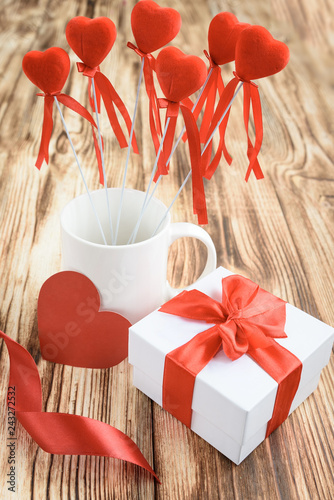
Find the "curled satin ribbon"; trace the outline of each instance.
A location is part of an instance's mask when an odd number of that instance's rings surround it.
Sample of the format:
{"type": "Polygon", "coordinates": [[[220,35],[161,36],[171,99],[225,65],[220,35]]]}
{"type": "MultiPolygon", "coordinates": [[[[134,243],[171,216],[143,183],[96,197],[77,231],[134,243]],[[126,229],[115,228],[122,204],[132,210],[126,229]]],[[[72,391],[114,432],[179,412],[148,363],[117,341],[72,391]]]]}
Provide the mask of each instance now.
{"type": "Polygon", "coordinates": [[[163,148],[163,156],[164,160],[160,169],[158,162],[158,169],[154,180],[156,181],[159,176],[168,174],[168,166],[166,163],[171,153],[179,110],[181,110],[183,117],[188,139],[189,150],[191,163],[192,177],[193,205],[193,212],[197,215],[199,224],[207,224],[208,220],[203,178],[201,171],[201,151],[199,133],[195,118],[191,110],[193,103],[189,98],[185,99],[180,102],[172,102],[165,98],[159,98],[158,103],[160,108],[167,108],[166,117],[166,122],[169,117],[169,123],[165,137],[163,148]]]}
{"type": "MultiPolygon", "coordinates": [[[[261,104],[258,87],[254,82],[241,79],[234,71],[234,77],[226,86],[222,93],[214,114],[207,134],[206,141],[209,139],[232,98],[239,82],[242,82],[244,91],[244,101],[243,112],[248,144],[247,153],[249,163],[245,178],[247,182],[250,174],[253,169],[255,175],[258,180],[263,178],[264,176],[258,161],[257,157],[261,147],[263,136],[263,129],[261,104]],[[253,145],[249,136],[249,132],[248,128],[250,112],[250,104],[252,104],[255,129],[255,145],[253,145]]],[[[220,136],[220,141],[214,158],[210,162],[211,154],[211,147],[207,148],[202,157],[202,171],[205,178],[210,179],[218,166],[223,152],[228,163],[231,164],[232,160],[227,153],[225,146],[225,134],[230,112],[230,108],[224,118],[219,128],[220,136]]]]}
{"type": "Polygon", "coordinates": [[[58,101],[84,118],[91,124],[94,142],[95,150],[97,154],[98,162],[99,160],[98,152],[99,152],[97,139],[95,135],[94,128],[97,128],[95,121],[87,110],[77,101],[73,98],[65,94],[58,92],[52,93],[37,93],[37,96],[41,96],[44,97],[44,113],[42,130],[40,146],[38,156],[35,164],[38,169],[40,169],[44,160],[48,165],[49,159],[49,145],[53,128],[53,116],[52,118],[53,111],[54,97],[56,97],[58,101]]]}
{"type": "Polygon", "coordinates": [[[163,384],[163,407],[190,428],[192,412],[191,408],[195,379],[198,373],[205,367],[221,348],[232,361],[246,353],[265,370],[278,384],[278,388],[272,417],[267,426],[266,437],[272,432],[287,418],[293,399],[298,388],[302,369],[302,364],[299,359],[286,349],[275,342],[274,338],[286,338],[284,331],[286,316],[286,306],[285,302],[262,289],[250,280],[234,274],[222,280],[222,302],[217,301],[197,290],[185,291],[161,307],[159,311],[212,324],[210,328],[196,335],[187,343],[167,354],[165,361],[163,384]]]}
{"type": "MultiPolygon", "coordinates": [[[[113,130],[121,148],[126,148],[128,144],[119,121],[115,110],[115,106],[117,107],[124,121],[129,134],[130,135],[132,123],[126,107],[124,103],[107,77],[100,71],[99,67],[92,68],[81,62],[77,62],[77,68],[83,75],[93,79],[95,84],[97,96],[97,104],[98,112],[100,112],[100,101],[102,97],[104,103],[110,124],[113,130]]],[[[135,135],[133,133],[132,142],[133,151],[138,154],[139,152],[135,135]]],[[[91,94],[91,83],[88,89],[89,100],[92,108],[95,109],[94,101],[91,94]]]]}
{"type": "Polygon", "coordinates": [[[15,387],[15,415],[25,429],[39,446],[45,451],[52,454],[71,455],[90,455],[112,457],[133,463],[147,470],[160,482],[156,475],[135,443],[121,431],[105,423],[90,418],[77,415],[42,411],[42,396],[41,383],[37,367],[32,357],[22,346],[0,331],[0,337],[5,341],[10,357],[10,375],[9,386],[15,387]]]}

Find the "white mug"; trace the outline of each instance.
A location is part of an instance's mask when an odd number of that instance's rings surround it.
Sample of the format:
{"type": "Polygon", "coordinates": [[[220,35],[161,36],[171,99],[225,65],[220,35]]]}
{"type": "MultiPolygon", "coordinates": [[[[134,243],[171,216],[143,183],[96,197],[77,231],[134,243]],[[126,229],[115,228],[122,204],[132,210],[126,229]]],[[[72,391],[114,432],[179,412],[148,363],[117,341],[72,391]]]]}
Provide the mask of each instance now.
{"type": "MultiPolygon", "coordinates": [[[[129,189],[125,189],[123,198],[117,245],[104,245],[96,218],[87,194],[75,198],[66,205],[61,214],[62,252],[62,264],[63,270],[77,271],[87,276],[95,285],[101,297],[101,310],[108,310],[121,314],[133,324],[157,308],[180,291],[170,287],[166,279],[167,271],[168,247],[179,237],[195,237],[207,246],[207,262],[201,277],[216,269],[216,251],[211,238],[205,230],[191,223],[171,223],[169,212],[156,234],[152,235],[166,213],[167,207],[156,198],[152,198],[143,216],[135,243],[127,244],[142,208],[145,196],[145,192],[129,189]]],[[[106,238],[110,243],[111,236],[105,190],[101,189],[90,194],[106,238]]],[[[118,209],[120,203],[121,189],[109,188],[108,193],[113,231],[115,231],[118,209]]]]}

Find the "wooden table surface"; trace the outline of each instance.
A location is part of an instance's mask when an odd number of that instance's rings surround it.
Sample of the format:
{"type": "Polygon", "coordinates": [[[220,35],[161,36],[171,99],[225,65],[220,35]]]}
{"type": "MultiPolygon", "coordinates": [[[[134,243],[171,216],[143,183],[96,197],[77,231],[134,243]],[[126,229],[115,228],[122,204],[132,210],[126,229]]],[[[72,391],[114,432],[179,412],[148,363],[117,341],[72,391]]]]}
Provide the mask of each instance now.
{"type": "MultiPolygon", "coordinates": [[[[59,116],[55,114],[55,125],[50,147],[50,163],[39,172],[34,166],[38,150],[43,111],[43,99],[35,96],[36,90],[21,71],[22,56],[30,50],[43,50],[54,45],[68,49],[64,33],[67,22],[76,15],[92,17],[107,16],[113,19],[118,29],[117,41],[103,68],[123,98],[132,114],[140,60],[125,44],[133,38],[129,21],[134,0],[72,0],[1,0],[0,167],[1,261],[0,328],[26,348],[35,359],[42,379],[44,410],[74,413],[99,419],[120,429],[135,441],[162,481],[160,486],[144,470],[116,459],[50,455],[42,451],[18,423],[16,493],[7,491],[6,394],[9,372],[9,359],[4,343],[0,343],[0,472],[0,498],[5,499],[161,499],[329,499],[334,497],[333,474],[333,361],[323,370],[318,389],[267,439],[241,465],[236,466],[131,385],[131,368],[126,360],[112,369],[92,370],[54,364],[41,359],[36,318],[37,297],[43,281],[60,270],[59,212],[68,201],[84,191],[59,116]]],[[[222,10],[231,11],[242,21],[265,26],[277,38],[287,43],[291,53],[290,63],[283,72],[259,82],[263,109],[264,139],[259,159],[266,179],[244,181],[247,164],[245,135],[242,118],[242,98],[236,99],[226,140],[235,160],[231,167],[222,162],[214,177],[206,186],[209,214],[208,231],[216,244],[219,264],[254,280],[264,288],[334,327],[333,287],[334,262],[333,35],[334,4],[328,0],[259,0],[253,2],[210,0],[164,0],[160,5],[178,8],[183,20],[182,28],[174,43],[185,52],[202,56],[207,44],[207,28],[212,17],[222,10]]],[[[141,155],[131,155],[127,187],[146,189],[155,157],[149,132],[146,93],[142,87],[136,129],[141,155]]],[[[174,286],[187,285],[198,276],[205,259],[205,252],[199,243],[184,239],[173,245],[169,260],[169,278],[174,286]]],[[[91,189],[99,188],[89,125],[66,109],[65,117],[91,189]]],[[[127,150],[119,150],[104,114],[101,118],[105,141],[105,153],[109,186],[120,186],[127,150]]],[[[170,175],[159,188],[158,195],[168,205],[189,168],[187,149],[182,144],[175,155],[170,175]]],[[[65,91],[87,105],[86,80],[75,71],[76,56],[69,50],[73,65],[65,91]]],[[[173,220],[196,222],[191,208],[191,188],[189,184],[173,209],[173,220]]],[[[233,66],[223,67],[223,79],[228,82],[233,66]]]]}

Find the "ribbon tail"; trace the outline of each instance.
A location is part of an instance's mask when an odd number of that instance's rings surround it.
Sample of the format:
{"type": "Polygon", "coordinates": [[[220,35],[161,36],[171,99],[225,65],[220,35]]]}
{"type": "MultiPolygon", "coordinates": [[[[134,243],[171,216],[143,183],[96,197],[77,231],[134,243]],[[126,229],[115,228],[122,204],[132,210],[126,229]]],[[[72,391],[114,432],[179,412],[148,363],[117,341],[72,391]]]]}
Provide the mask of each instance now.
{"type": "Polygon", "coordinates": [[[201,170],[201,150],[199,133],[195,119],[192,112],[185,106],[181,104],[181,109],[185,124],[188,137],[189,150],[190,154],[192,174],[193,204],[194,213],[198,215],[198,223],[202,225],[208,223],[207,211],[204,186],[201,170]]]}
{"type": "Polygon", "coordinates": [[[253,170],[257,180],[264,178],[264,176],[258,161],[257,157],[262,145],[263,133],[262,112],[261,107],[261,103],[258,88],[245,81],[244,86],[244,121],[247,137],[248,144],[247,155],[249,159],[249,163],[245,178],[246,182],[248,181],[251,171],[253,170]],[[255,131],[255,145],[253,146],[249,136],[249,124],[250,104],[252,103],[255,131]]]}
{"type": "MultiPolygon", "coordinates": [[[[95,73],[94,80],[98,88],[105,106],[110,124],[113,130],[121,148],[127,147],[128,144],[115,111],[114,105],[117,107],[126,125],[129,135],[131,131],[132,122],[127,110],[122,100],[107,77],[100,72],[95,73]]],[[[133,134],[132,143],[133,150],[135,153],[139,153],[135,134],[133,134]]]]}
{"type": "Polygon", "coordinates": [[[216,354],[221,346],[221,339],[216,325],[211,328],[198,334],[187,343],[167,354],[164,365],[163,388],[163,408],[169,412],[188,427],[191,428],[192,407],[191,409],[195,380],[197,375],[209,362],[216,354]]]}
{"type": "Polygon", "coordinates": [[[81,455],[89,455],[113,457],[133,463],[149,471],[159,481],[157,477],[135,443],[127,436],[120,431],[109,425],[93,419],[77,415],[48,412],[42,412],[42,394],[40,378],[37,367],[32,357],[22,346],[0,331],[0,337],[5,341],[10,357],[10,377],[9,386],[15,388],[15,409],[17,418],[29,434],[42,449],[52,454],[81,455]]]}
{"type": "MultiPolygon", "coordinates": [[[[213,158],[213,164],[211,167],[212,138],[209,145],[202,155],[202,170],[204,177],[211,178],[218,165],[221,155],[222,150],[226,149],[224,136],[230,112],[230,110],[227,112],[221,125],[220,134],[220,147],[217,151],[217,158],[213,158]]],[[[222,93],[211,122],[205,142],[207,143],[209,139],[225,112],[233,96],[239,80],[237,78],[233,78],[224,89],[222,93]]]]}
{"type": "MultiPolygon", "coordinates": [[[[92,85],[91,78],[89,78],[88,81],[88,93],[89,103],[91,107],[92,110],[95,111],[95,105],[93,93],[92,89],[92,85]]],[[[99,115],[101,111],[101,94],[97,86],[95,89],[96,95],[97,108],[99,115]]]]}
{"type": "Polygon", "coordinates": [[[207,95],[206,104],[201,125],[200,130],[200,139],[201,143],[205,143],[205,140],[213,117],[217,91],[218,90],[217,86],[218,78],[218,72],[220,72],[220,68],[218,67],[213,70],[210,78],[212,81],[207,95]]]}
{"type": "Polygon", "coordinates": [[[166,116],[166,124],[169,117],[169,124],[165,136],[163,144],[163,148],[160,154],[158,162],[158,168],[156,173],[154,177],[154,182],[156,182],[160,175],[167,175],[169,171],[169,165],[167,165],[167,161],[169,158],[172,150],[175,132],[178,114],[179,108],[179,104],[169,102],[168,104],[166,116]]]}
{"type": "Polygon", "coordinates": [[[42,165],[44,160],[48,165],[49,157],[49,145],[52,133],[53,127],[53,120],[52,115],[54,98],[50,96],[46,96],[44,99],[44,113],[42,129],[41,139],[39,151],[35,165],[39,170],[42,165]]]}
{"type": "Polygon", "coordinates": [[[266,438],[288,417],[291,405],[299,385],[302,369],[302,364],[300,360],[288,350],[273,341],[271,345],[265,348],[261,348],[249,350],[247,354],[256,362],[279,384],[274,405],[273,415],[267,426],[266,438]]]}
{"type": "Polygon", "coordinates": [[[161,136],[162,132],[161,122],[157,96],[155,88],[154,83],[153,71],[155,66],[155,60],[151,54],[149,58],[147,55],[144,59],[144,75],[145,87],[149,100],[149,105],[150,121],[153,120],[158,135],[161,136]]]}

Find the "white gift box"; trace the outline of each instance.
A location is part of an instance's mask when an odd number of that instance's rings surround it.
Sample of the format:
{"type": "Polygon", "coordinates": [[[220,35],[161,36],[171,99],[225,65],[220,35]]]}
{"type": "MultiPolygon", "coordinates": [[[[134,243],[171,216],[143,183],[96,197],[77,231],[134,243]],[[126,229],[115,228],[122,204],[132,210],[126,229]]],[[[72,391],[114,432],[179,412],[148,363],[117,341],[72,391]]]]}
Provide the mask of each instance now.
{"type": "MultiPolygon", "coordinates": [[[[235,463],[239,464],[265,439],[267,424],[272,416],[278,384],[259,365],[246,355],[232,362],[221,350],[196,377],[193,395],[191,429],[235,463]]],[[[131,327],[129,333],[129,361],[133,366],[133,384],[162,407],[162,391],[165,356],[171,351],[186,343],[194,336],[210,327],[206,322],[186,319],[156,310],[131,327]]],[[[334,338],[334,329],[295,307],[287,303],[285,332],[288,338],[274,340],[299,358],[303,365],[300,383],[291,407],[290,413],[310,395],[317,387],[322,368],[328,363],[334,338]]],[[[195,288],[215,299],[221,301],[222,297],[222,279],[232,273],[221,267],[189,289],[195,288]]]]}

